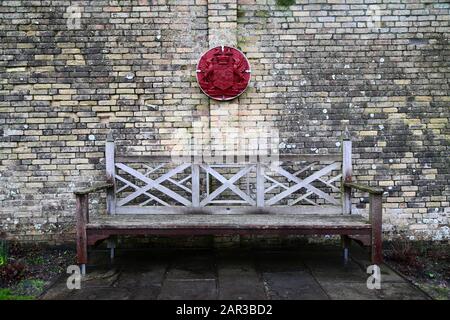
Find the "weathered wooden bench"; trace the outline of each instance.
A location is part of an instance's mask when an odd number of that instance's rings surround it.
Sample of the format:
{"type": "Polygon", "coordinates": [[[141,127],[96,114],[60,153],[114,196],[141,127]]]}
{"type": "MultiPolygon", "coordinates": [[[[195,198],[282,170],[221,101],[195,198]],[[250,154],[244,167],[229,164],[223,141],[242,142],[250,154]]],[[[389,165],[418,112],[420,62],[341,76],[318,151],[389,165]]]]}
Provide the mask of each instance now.
{"type": "Polygon", "coordinates": [[[116,156],[113,138],[109,135],[105,145],[106,173],[107,181],[84,189],[76,190],[77,256],[83,272],[88,261],[88,247],[113,236],[128,235],[264,235],[341,235],[344,251],[344,258],[348,259],[348,244],[352,238],[370,247],[372,263],[377,264],[382,263],[382,190],[356,184],[352,180],[352,143],[347,137],[342,140],[342,154],[314,155],[291,154],[279,156],[279,163],[268,163],[248,157],[240,157],[232,163],[228,161],[208,163],[194,159],[174,164],[170,156],[116,156]],[[351,200],[352,189],[368,193],[370,202],[369,219],[356,212],[351,200]],[[89,193],[106,191],[106,214],[89,215],[89,193]]]}

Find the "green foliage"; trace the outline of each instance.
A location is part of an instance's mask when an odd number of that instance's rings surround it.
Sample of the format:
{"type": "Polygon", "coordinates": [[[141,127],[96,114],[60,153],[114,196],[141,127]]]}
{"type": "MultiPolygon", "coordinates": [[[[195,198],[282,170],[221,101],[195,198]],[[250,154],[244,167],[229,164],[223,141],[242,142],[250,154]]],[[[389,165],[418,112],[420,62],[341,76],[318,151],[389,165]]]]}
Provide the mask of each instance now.
{"type": "Polygon", "coordinates": [[[424,266],[419,260],[418,257],[420,254],[420,249],[412,242],[406,239],[399,239],[391,242],[391,251],[390,258],[394,261],[399,262],[414,268],[423,270],[424,266]]]}
{"type": "Polygon", "coordinates": [[[6,265],[7,261],[7,245],[6,241],[2,240],[0,240],[0,266],[6,265]]]}
{"type": "Polygon", "coordinates": [[[0,266],[0,284],[3,285],[12,284],[16,283],[25,278],[28,272],[26,267],[23,263],[16,261],[5,264],[6,265],[0,266]]]}
{"type": "Polygon", "coordinates": [[[294,0],[276,0],[276,4],[279,6],[288,7],[295,4],[297,2],[294,0]]]}
{"type": "Polygon", "coordinates": [[[45,262],[44,257],[40,255],[34,255],[28,258],[27,259],[27,263],[31,265],[43,265],[45,262]]]}
{"type": "Polygon", "coordinates": [[[44,290],[45,288],[45,281],[44,281],[40,279],[27,279],[20,281],[14,288],[14,293],[18,295],[29,296],[37,296],[41,294],[44,290]]]}
{"type": "Polygon", "coordinates": [[[13,294],[10,289],[1,289],[0,287],[0,300],[30,300],[34,299],[32,296],[16,295],[13,294]]]}

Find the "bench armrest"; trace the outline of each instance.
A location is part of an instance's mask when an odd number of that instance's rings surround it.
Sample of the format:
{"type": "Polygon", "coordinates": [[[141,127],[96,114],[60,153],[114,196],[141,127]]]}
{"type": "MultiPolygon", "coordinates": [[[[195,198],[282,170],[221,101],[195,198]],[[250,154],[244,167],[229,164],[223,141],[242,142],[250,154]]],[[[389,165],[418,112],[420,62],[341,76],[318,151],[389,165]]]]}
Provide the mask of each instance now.
{"type": "Polygon", "coordinates": [[[88,187],[84,188],[75,190],[74,193],[76,195],[85,195],[91,193],[108,189],[114,187],[114,184],[110,183],[98,183],[88,187]]]}
{"type": "Polygon", "coordinates": [[[359,191],[367,192],[370,194],[378,195],[382,195],[384,191],[381,188],[371,187],[350,182],[345,182],[343,183],[344,187],[348,187],[354,189],[361,190],[359,191]]]}
{"type": "Polygon", "coordinates": [[[371,187],[350,182],[344,182],[343,185],[344,189],[347,189],[346,193],[350,198],[351,194],[351,189],[355,189],[360,191],[369,193],[369,199],[370,205],[369,214],[369,218],[371,226],[371,232],[372,260],[375,264],[379,264],[383,262],[382,249],[382,205],[383,189],[371,187]]]}
{"type": "MultiPolygon", "coordinates": [[[[76,214],[77,232],[78,236],[81,240],[82,237],[85,241],[86,235],[86,225],[89,221],[89,194],[92,193],[105,190],[113,190],[114,184],[110,182],[104,182],[100,183],[96,183],[89,187],[75,190],[73,191],[75,195],[76,199],[76,209],[75,216],[76,214]]],[[[83,256],[81,260],[85,259],[83,256]]]]}

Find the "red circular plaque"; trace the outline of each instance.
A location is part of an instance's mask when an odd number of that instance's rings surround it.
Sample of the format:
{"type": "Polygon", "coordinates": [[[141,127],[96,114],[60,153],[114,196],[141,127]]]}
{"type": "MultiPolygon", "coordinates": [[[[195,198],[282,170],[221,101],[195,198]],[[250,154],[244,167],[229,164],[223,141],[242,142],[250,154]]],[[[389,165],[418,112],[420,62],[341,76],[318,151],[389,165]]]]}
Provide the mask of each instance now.
{"type": "Polygon", "coordinates": [[[221,46],[210,49],[202,55],[198,63],[196,72],[198,84],[204,93],[211,98],[217,100],[231,100],[243,93],[246,89],[250,80],[250,66],[248,60],[242,52],[234,48],[225,46],[221,46]]]}

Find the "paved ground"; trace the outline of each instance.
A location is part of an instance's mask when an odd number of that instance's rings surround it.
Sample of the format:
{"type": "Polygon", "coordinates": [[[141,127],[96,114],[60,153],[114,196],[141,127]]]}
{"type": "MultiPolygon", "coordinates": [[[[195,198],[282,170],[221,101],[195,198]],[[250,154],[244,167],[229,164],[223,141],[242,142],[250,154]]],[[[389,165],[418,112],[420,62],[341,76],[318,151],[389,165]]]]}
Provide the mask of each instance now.
{"type": "Polygon", "coordinates": [[[352,249],[352,260],[345,267],[342,260],[340,247],[310,245],[301,248],[285,250],[232,250],[228,249],[202,250],[117,250],[116,258],[113,264],[109,266],[107,251],[96,251],[91,256],[91,260],[94,265],[88,268],[88,274],[82,282],[81,290],[67,290],[64,276],[44,294],[43,299],[426,299],[426,296],[387,267],[382,266],[382,290],[369,290],[366,285],[367,275],[364,268],[370,263],[359,249],[352,249]]]}

